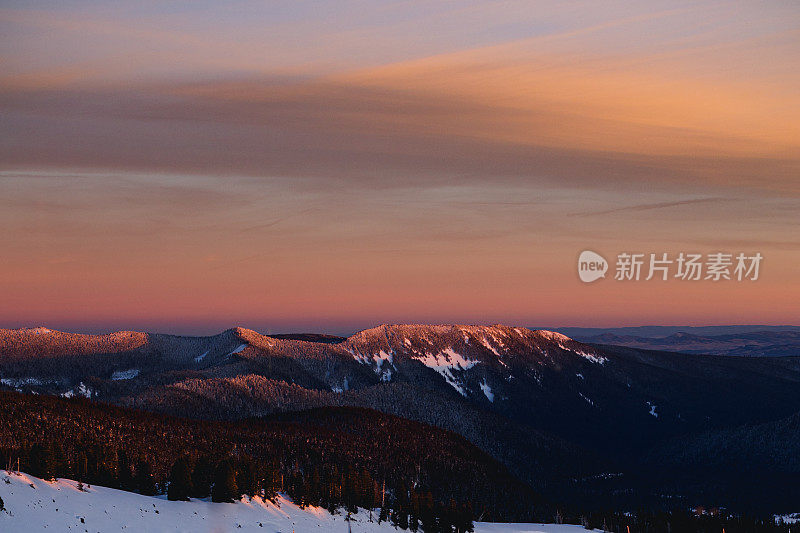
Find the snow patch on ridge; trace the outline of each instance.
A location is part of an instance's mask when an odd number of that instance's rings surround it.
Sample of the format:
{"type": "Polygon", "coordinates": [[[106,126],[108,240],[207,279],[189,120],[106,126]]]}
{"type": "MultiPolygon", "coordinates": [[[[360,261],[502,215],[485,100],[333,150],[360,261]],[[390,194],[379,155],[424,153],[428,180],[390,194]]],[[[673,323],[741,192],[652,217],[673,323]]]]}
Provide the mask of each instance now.
{"type": "Polygon", "coordinates": [[[500,353],[490,344],[486,338],[487,337],[483,337],[482,342],[483,345],[495,354],[498,358],[501,357],[500,353]]]}
{"type": "Polygon", "coordinates": [[[232,355],[242,352],[248,345],[249,344],[241,344],[238,346],[229,353],[226,357],[232,355]]]}
{"type": "Polygon", "coordinates": [[[373,359],[376,363],[379,368],[382,367],[383,361],[387,361],[391,364],[393,364],[393,353],[387,353],[383,350],[380,350],[378,354],[373,356],[373,359]]]}
{"type": "Polygon", "coordinates": [[[450,347],[437,354],[427,353],[423,356],[414,356],[413,359],[417,360],[429,367],[435,369],[446,368],[466,370],[474,366],[478,361],[466,359],[460,354],[456,352],[450,347]]]}
{"type": "Polygon", "coordinates": [[[557,344],[558,347],[563,350],[574,353],[594,363],[604,365],[608,360],[608,359],[595,353],[578,348],[573,347],[569,347],[568,343],[582,345],[579,343],[567,336],[559,333],[547,330],[536,330],[534,333],[540,337],[551,341],[557,344]]]}
{"type": "Polygon", "coordinates": [[[580,350],[567,348],[562,346],[562,349],[564,349],[585,358],[593,363],[604,365],[608,360],[607,358],[593,353],[580,350]]]}
{"type": "Polygon", "coordinates": [[[27,385],[38,386],[42,385],[42,381],[37,378],[31,377],[27,377],[25,378],[4,378],[0,379],[1,384],[16,388],[27,385]]]}
{"type": "Polygon", "coordinates": [[[82,396],[86,398],[91,398],[93,394],[92,390],[82,382],[80,382],[76,390],[70,390],[65,392],[61,394],[62,397],[67,398],[71,398],[77,396],[82,396]]]}
{"type": "Polygon", "coordinates": [[[774,515],[774,519],[777,523],[780,521],[787,524],[793,524],[800,523],[800,513],[789,513],[791,514],[779,515],[774,515]]]}
{"type": "Polygon", "coordinates": [[[489,401],[493,403],[494,401],[494,394],[491,388],[487,382],[485,378],[480,384],[480,387],[486,397],[489,401]]]}
{"type": "Polygon", "coordinates": [[[547,330],[537,330],[535,333],[544,338],[551,340],[560,344],[561,343],[573,341],[574,340],[563,334],[547,330]]]}
{"type": "Polygon", "coordinates": [[[346,351],[350,353],[356,361],[362,364],[369,364],[372,359],[365,355],[350,348],[346,348],[346,351]]]}
{"type": "Polygon", "coordinates": [[[135,378],[139,375],[140,371],[139,369],[130,369],[123,371],[116,371],[112,374],[111,379],[116,381],[121,380],[126,380],[135,378]]]}
{"type": "MultiPolygon", "coordinates": [[[[390,351],[389,353],[382,349],[376,354],[366,355],[356,351],[351,348],[346,349],[359,363],[372,365],[374,363],[374,369],[376,374],[380,377],[380,381],[385,382],[391,381],[392,375],[392,369],[394,366],[394,352],[390,351]]],[[[411,344],[406,338],[407,346],[411,344]]]]}
{"type": "Polygon", "coordinates": [[[437,354],[427,353],[424,356],[418,355],[412,358],[419,361],[428,367],[436,371],[445,378],[446,381],[463,396],[467,396],[462,385],[453,374],[452,370],[466,370],[474,366],[478,361],[466,359],[460,354],[456,352],[450,347],[437,354]]]}

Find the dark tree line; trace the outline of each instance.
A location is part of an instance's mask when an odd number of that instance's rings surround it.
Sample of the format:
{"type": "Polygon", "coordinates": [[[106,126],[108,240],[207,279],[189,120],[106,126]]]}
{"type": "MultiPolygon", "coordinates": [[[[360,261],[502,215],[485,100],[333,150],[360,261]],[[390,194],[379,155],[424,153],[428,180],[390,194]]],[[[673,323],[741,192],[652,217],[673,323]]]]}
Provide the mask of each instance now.
{"type": "Polygon", "coordinates": [[[549,509],[531,489],[511,476],[501,465],[457,435],[425,425],[363,409],[329,408],[302,415],[302,421],[274,420],[251,420],[240,422],[208,422],[162,416],[75,399],[0,393],[0,466],[19,461],[20,469],[42,478],[64,477],[145,494],[166,493],[171,499],[210,498],[215,501],[232,501],[243,495],[271,498],[280,490],[301,505],[311,505],[353,512],[358,507],[375,510],[374,520],[386,519],[402,527],[427,531],[467,531],[474,516],[489,520],[530,520],[550,514],[549,509]]]}
{"type": "Polygon", "coordinates": [[[36,443],[27,450],[18,451],[21,469],[44,479],[73,476],[84,481],[149,495],[166,492],[169,500],[188,500],[192,498],[210,498],[214,502],[233,502],[244,496],[274,500],[278,492],[287,493],[301,507],[313,506],[324,507],[333,513],[341,509],[348,513],[355,513],[359,508],[375,510],[375,521],[389,521],[398,528],[427,533],[460,533],[472,531],[472,510],[470,504],[457,504],[451,497],[446,504],[434,498],[430,491],[401,484],[388,491],[366,470],[328,464],[314,464],[309,470],[296,463],[287,466],[278,462],[258,461],[252,457],[231,455],[221,458],[201,456],[195,461],[181,456],[173,463],[167,478],[157,481],[150,464],[142,459],[132,465],[124,451],[118,451],[113,458],[100,450],[86,454],[79,453],[77,461],[70,461],[58,443],[44,445],[36,443]],[[99,469],[87,468],[91,462],[104,465],[99,469]]]}
{"type": "Polygon", "coordinates": [[[788,531],[788,527],[775,525],[771,520],[721,514],[585,512],[558,510],[510,475],[504,468],[456,434],[361,408],[327,408],[240,422],[214,422],[183,419],[99,404],[83,399],[66,399],[0,392],[0,466],[13,466],[41,478],[67,477],[89,483],[148,494],[166,493],[169,499],[207,498],[219,502],[234,501],[243,496],[272,499],[281,491],[303,506],[319,506],[348,513],[360,508],[374,509],[372,520],[389,522],[400,528],[430,533],[470,531],[473,519],[492,521],[562,521],[622,533],[714,532],[788,531]]]}

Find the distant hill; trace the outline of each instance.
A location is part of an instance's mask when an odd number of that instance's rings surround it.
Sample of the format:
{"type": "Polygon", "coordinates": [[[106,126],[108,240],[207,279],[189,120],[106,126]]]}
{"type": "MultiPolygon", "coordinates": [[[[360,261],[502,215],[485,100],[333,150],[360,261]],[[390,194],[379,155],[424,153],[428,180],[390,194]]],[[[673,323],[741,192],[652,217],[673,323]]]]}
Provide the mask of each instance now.
{"type": "Polygon", "coordinates": [[[800,326],[794,325],[724,325],[722,326],[641,326],[602,328],[568,327],[545,328],[565,334],[578,340],[582,340],[604,334],[610,334],[618,336],[653,337],[665,337],[679,333],[686,333],[701,336],[711,336],[763,332],[770,332],[789,331],[800,332],[800,326]]]}
{"type": "Polygon", "coordinates": [[[279,339],[300,340],[310,342],[328,343],[333,344],[344,342],[348,338],[339,336],[325,334],[305,333],[290,333],[288,334],[270,334],[271,337],[279,339]]]}
{"type": "Polygon", "coordinates": [[[665,337],[647,337],[609,333],[582,337],[583,342],[595,344],[609,344],[654,350],[662,350],[687,353],[749,357],[779,357],[800,355],[800,331],[788,330],[769,330],[715,335],[702,335],[691,333],[678,332],[665,337]]]}

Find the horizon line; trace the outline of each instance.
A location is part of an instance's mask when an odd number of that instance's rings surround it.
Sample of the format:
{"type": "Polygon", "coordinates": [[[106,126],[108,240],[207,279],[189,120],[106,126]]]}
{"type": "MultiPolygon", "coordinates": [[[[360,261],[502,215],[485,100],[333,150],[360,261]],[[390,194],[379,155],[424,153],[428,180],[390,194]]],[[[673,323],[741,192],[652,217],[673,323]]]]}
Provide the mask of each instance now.
{"type": "Polygon", "coordinates": [[[336,337],[347,338],[361,332],[385,326],[417,326],[490,327],[499,326],[515,328],[523,328],[533,331],[541,330],[558,332],[560,330],[612,330],[627,329],[672,328],[701,329],[706,328],[795,328],[800,329],[800,325],[790,324],[760,324],[754,323],[732,324],[708,324],[698,325],[676,324],[651,324],[630,326],[626,325],[600,327],[596,326],[548,326],[538,327],[496,322],[492,323],[420,322],[402,322],[392,323],[386,322],[354,330],[347,334],[333,333],[321,330],[306,330],[273,332],[263,333],[258,329],[251,328],[240,324],[219,330],[215,333],[193,334],[186,334],[167,332],[163,330],[147,329],[94,329],[90,327],[86,330],[80,331],[70,328],[51,327],[41,324],[33,326],[13,327],[0,327],[0,331],[20,331],[45,330],[52,332],[79,335],[108,335],[127,332],[184,337],[211,337],[240,328],[249,330],[264,336],[289,335],[323,335],[336,337]]]}

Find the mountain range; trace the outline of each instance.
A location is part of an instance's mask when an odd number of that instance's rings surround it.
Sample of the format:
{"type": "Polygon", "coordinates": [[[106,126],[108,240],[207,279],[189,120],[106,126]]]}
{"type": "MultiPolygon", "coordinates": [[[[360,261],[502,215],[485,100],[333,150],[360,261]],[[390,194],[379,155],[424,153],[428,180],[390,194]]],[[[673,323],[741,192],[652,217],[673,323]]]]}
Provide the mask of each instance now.
{"type": "Polygon", "coordinates": [[[608,344],[655,350],[665,350],[686,353],[754,357],[775,357],[800,355],[800,331],[762,331],[717,335],[702,335],[680,332],[664,337],[645,337],[607,333],[582,338],[586,342],[597,344],[608,344]]]}
{"type": "MultiPolygon", "coordinates": [[[[700,355],[577,341],[559,332],[503,326],[427,325],[382,325],[345,338],[310,334],[266,336],[239,326],[210,337],[190,337],[122,331],[106,335],[79,335],[46,329],[0,330],[0,383],[9,390],[66,397],[83,396],[96,401],[152,412],[206,420],[239,420],[324,407],[365,407],[457,433],[498,461],[531,487],[563,501],[599,505],[724,505],[732,500],[745,507],[787,512],[794,493],[785,489],[788,480],[799,472],[797,462],[777,460],[747,489],[733,482],[734,474],[745,474],[758,439],[728,448],[712,444],[733,435],[740,439],[762,425],[779,436],[783,427],[794,427],[800,408],[800,356],[747,358],[708,354],[700,355]]],[[[786,453],[800,452],[795,438],[786,453]]]]}

